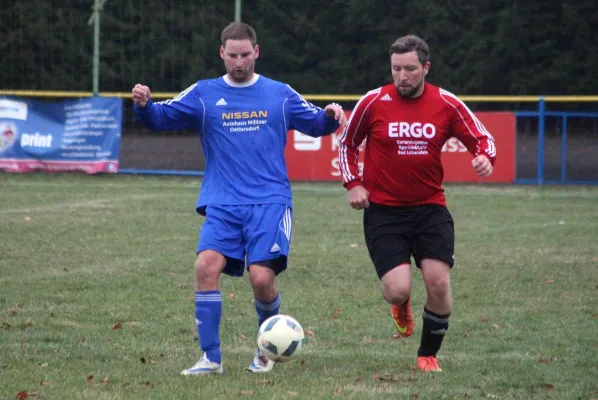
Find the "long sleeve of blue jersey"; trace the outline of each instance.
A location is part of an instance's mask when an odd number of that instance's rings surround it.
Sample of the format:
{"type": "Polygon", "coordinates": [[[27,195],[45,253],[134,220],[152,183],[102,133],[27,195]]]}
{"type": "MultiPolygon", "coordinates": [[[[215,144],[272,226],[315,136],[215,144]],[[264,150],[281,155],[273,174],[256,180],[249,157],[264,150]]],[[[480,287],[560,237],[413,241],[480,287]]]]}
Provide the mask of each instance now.
{"type": "Polygon", "coordinates": [[[337,120],[332,117],[326,117],[324,110],[307,101],[298,93],[289,86],[289,96],[285,104],[285,115],[288,116],[290,123],[290,129],[295,129],[309,136],[318,137],[328,135],[336,131],[339,125],[337,120]]]}
{"type": "Polygon", "coordinates": [[[163,131],[180,130],[195,127],[198,120],[200,120],[204,112],[204,108],[196,89],[197,84],[193,84],[173,99],[155,103],[150,100],[145,107],[140,107],[134,104],[134,112],[138,121],[145,126],[157,131],[163,131]]]}

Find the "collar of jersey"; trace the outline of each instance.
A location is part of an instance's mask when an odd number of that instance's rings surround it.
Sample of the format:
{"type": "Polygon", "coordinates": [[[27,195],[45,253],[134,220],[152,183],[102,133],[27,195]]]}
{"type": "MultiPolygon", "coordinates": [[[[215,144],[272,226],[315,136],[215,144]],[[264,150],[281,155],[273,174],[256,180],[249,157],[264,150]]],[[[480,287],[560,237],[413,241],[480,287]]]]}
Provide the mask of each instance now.
{"type": "Polygon", "coordinates": [[[226,84],[233,87],[237,87],[239,88],[251,86],[257,82],[260,76],[259,74],[255,73],[251,80],[248,81],[243,83],[237,83],[231,80],[228,76],[229,75],[224,75],[223,78],[226,84]]]}

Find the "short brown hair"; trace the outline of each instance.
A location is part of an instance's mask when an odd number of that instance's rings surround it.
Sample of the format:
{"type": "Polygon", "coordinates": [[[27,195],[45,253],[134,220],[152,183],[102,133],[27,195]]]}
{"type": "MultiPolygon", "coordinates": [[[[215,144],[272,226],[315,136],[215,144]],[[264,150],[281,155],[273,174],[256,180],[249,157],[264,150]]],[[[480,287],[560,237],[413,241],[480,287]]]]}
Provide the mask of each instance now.
{"type": "Polygon", "coordinates": [[[407,35],[397,39],[390,47],[390,55],[395,54],[402,54],[414,51],[417,53],[418,59],[422,65],[429,61],[429,48],[427,44],[424,40],[419,37],[415,35],[407,35]]]}
{"type": "Polygon", "coordinates": [[[255,30],[249,25],[241,22],[233,22],[226,26],[223,30],[221,34],[221,43],[224,47],[227,40],[250,40],[252,46],[256,46],[257,39],[255,30]]]}

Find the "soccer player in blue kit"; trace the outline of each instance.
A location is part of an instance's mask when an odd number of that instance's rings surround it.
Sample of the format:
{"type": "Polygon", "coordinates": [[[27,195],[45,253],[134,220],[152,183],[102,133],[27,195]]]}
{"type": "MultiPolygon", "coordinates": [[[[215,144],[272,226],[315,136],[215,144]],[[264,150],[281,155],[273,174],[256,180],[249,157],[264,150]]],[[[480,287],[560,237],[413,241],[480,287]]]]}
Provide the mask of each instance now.
{"type": "MultiPolygon", "coordinates": [[[[172,99],[153,103],[149,87],[138,84],[131,90],[136,118],[144,125],[160,131],[190,128],[199,132],[206,160],[205,174],[196,207],[198,213],[206,217],[200,231],[195,264],[195,315],[202,356],[195,365],[183,371],[183,375],[223,373],[219,330],[222,312],[222,297],[218,287],[221,272],[233,276],[242,276],[247,265],[259,325],[268,318],[279,313],[281,298],[275,286],[275,276],[286,269],[291,239],[292,197],[284,153],[288,130],[295,129],[314,137],[328,135],[347,122],[342,107],[333,103],[322,109],[308,102],[288,85],[262,76],[253,71],[260,51],[254,29],[245,23],[233,22],[222,31],[220,53],[227,72],[223,77],[198,81],[172,99]]],[[[248,371],[268,373],[275,365],[257,350],[248,371]]]]}

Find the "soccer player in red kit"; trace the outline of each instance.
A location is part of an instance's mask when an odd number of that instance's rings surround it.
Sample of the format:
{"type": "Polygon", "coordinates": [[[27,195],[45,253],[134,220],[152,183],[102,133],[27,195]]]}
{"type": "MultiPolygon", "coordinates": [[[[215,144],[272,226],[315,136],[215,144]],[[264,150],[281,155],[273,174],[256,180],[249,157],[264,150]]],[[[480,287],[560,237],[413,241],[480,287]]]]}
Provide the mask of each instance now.
{"type": "Polygon", "coordinates": [[[364,209],[364,234],[368,251],[380,279],[383,298],[392,305],[392,316],[400,336],[408,337],[413,333],[414,326],[410,300],[412,279],[410,264],[412,256],[422,274],[427,293],[427,299],[423,313],[423,328],[416,366],[425,372],[441,370],[436,357],[447,329],[452,303],[449,273],[454,263],[454,227],[452,217],[447,208],[442,183],[441,149],[449,138],[455,137],[462,142],[473,156],[472,166],[479,177],[486,178],[492,174],[496,153],[493,137],[462,101],[447,91],[424,81],[430,67],[428,44],[418,36],[409,35],[397,39],[390,48],[390,58],[393,83],[370,91],[359,100],[340,139],[339,150],[340,166],[350,205],[355,209],[364,209]],[[358,159],[359,145],[366,139],[363,177],[358,176],[358,159]]]}

